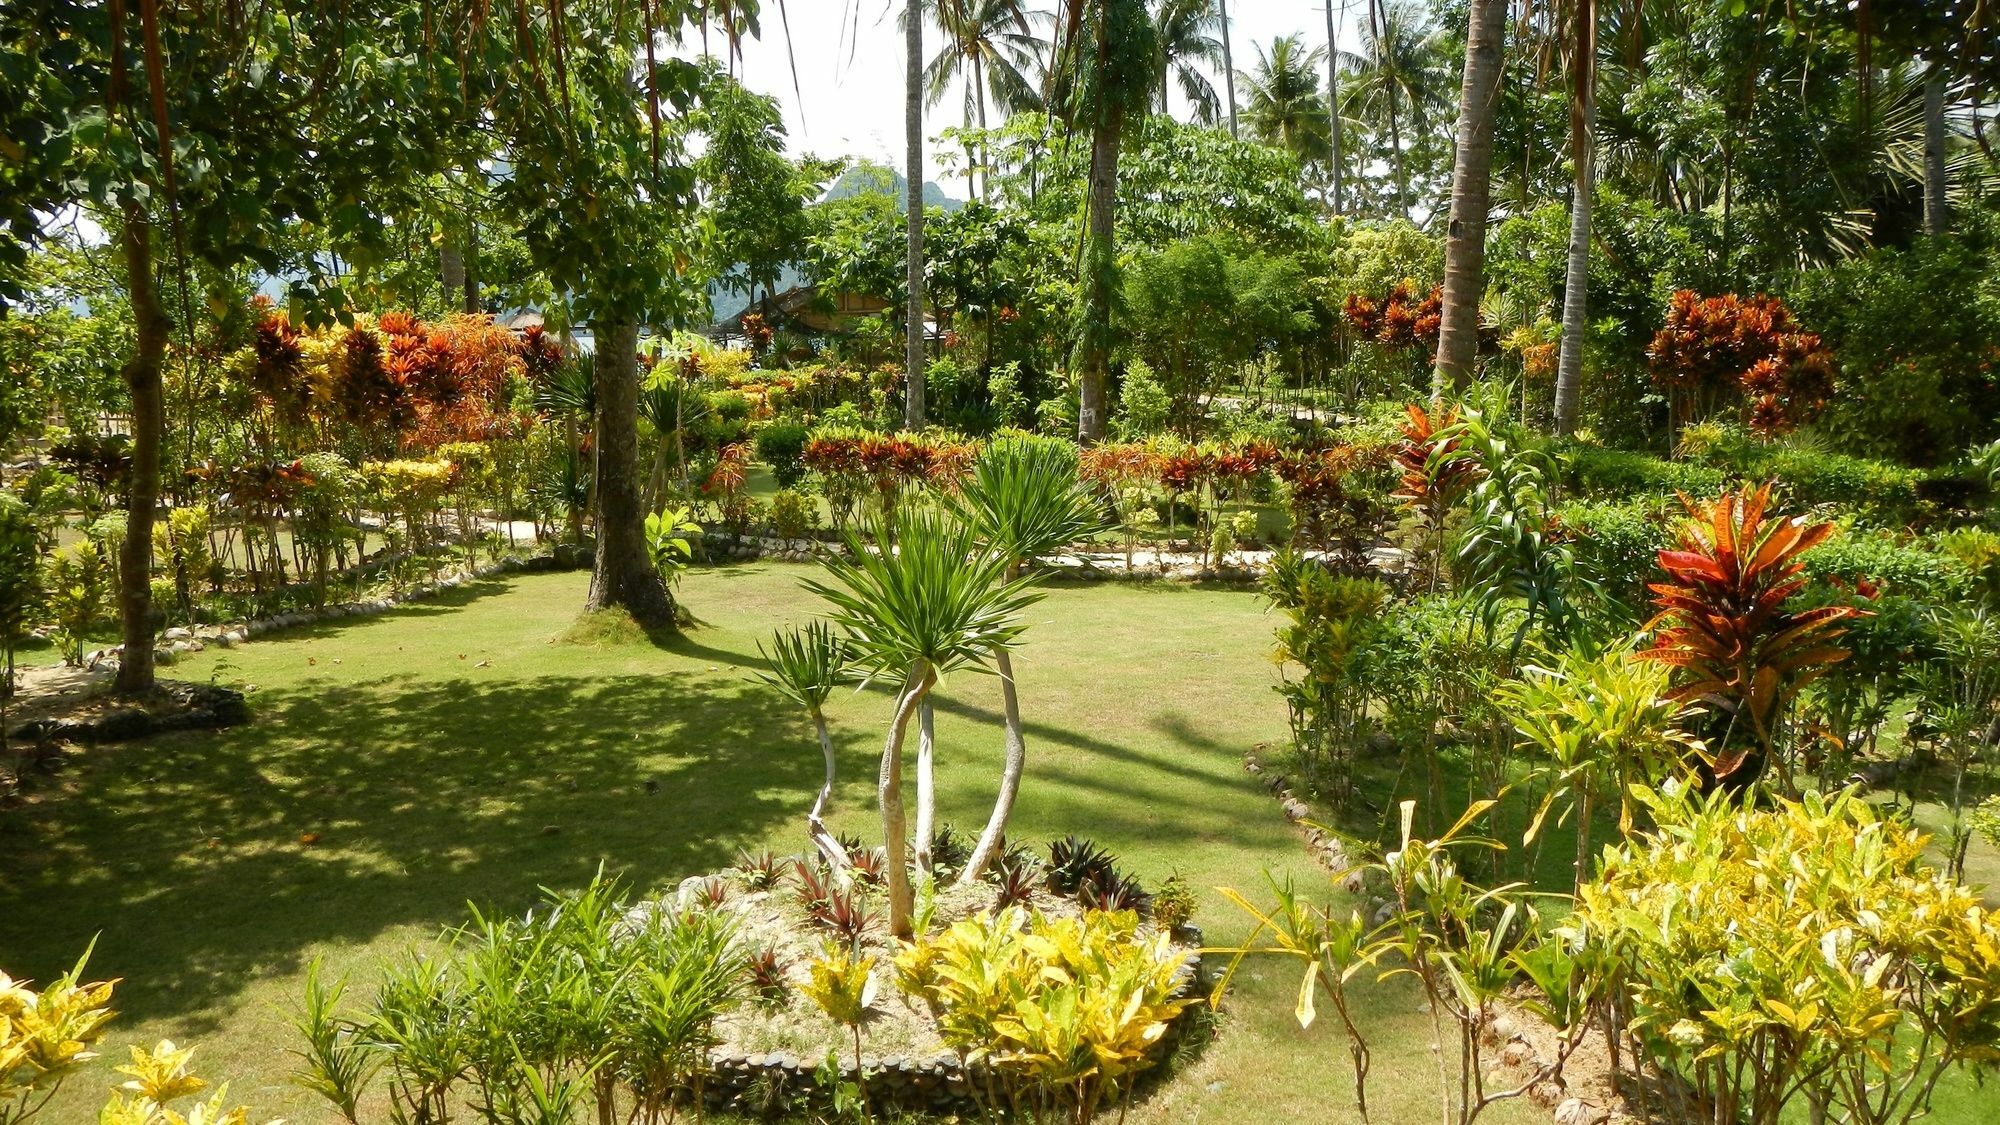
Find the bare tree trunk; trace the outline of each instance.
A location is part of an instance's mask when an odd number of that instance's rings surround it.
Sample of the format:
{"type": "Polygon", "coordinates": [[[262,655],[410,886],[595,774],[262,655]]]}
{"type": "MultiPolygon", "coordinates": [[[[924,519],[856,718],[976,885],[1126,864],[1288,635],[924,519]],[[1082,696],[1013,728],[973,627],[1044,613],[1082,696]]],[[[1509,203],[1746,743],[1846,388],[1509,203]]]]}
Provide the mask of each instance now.
{"type": "Polygon", "coordinates": [[[906,59],[906,279],[907,289],[905,355],[906,388],[905,429],[920,430],[926,423],[924,362],[925,354],[923,251],[923,153],[922,6],[919,0],[909,0],[905,15],[906,59]]]}
{"type": "Polygon", "coordinates": [[[440,273],[444,302],[447,308],[453,304],[462,301],[467,283],[465,259],[457,242],[448,235],[439,248],[440,273]]]}
{"type": "Polygon", "coordinates": [[[1227,100],[1228,121],[1232,138],[1240,137],[1234,81],[1232,39],[1227,4],[1227,0],[1219,0],[1220,27],[1224,58],[1225,95],[1227,100]]]}
{"type": "Polygon", "coordinates": [[[830,802],[836,776],[836,757],[825,718],[818,708],[814,708],[811,715],[824,760],[823,783],[808,814],[808,838],[831,869],[842,872],[849,864],[848,854],[824,823],[824,815],[830,802]]]}
{"type": "Polygon", "coordinates": [[[917,810],[914,834],[915,865],[920,873],[928,875],[933,871],[932,846],[934,834],[936,800],[934,774],[934,757],[935,743],[933,707],[927,697],[918,709],[919,745],[917,759],[917,810]]]}
{"type": "Polygon", "coordinates": [[[883,827],[890,928],[894,937],[906,939],[913,937],[914,896],[908,873],[906,812],[902,794],[903,748],[910,719],[937,680],[929,661],[918,659],[909,669],[899,696],[885,744],[878,781],[878,800],[883,827]]]}
{"type": "Polygon", "coordinates": [[[1948,223],[1945,110],[1945,79],[1942,63],[1933,62],[1924,84],[1924,186],[1923,215],[1924,233],[1934,236],[1944,234],[1948,223]]]}
{"type": "Polygon", "coordinates": [[[1330,125],[1330,187],[1332,211],[1338,216],[1342,211],[1341,125],[1337,78],[1337,34],[1333,11],[1332,0],[1325,0],[1324,9],[1328,37],[1327,62],[1327,91],[1330,125]]]}
{"type": "Polygon", "coordinates": [[[1573,0],[1576,6],[1575,81],[1571,107],[1574,183],[1559,356],[1555,392],[1554,429],[1559,436],[1574,433],[1579,409],[1582,356],[1587,324],[1589,258],[1595,177],[1594,127],[1595,98],[1596,0],[1573,0]]]}
{"type": "Polygon", "coordinates": [[[125,203],[120,241],[127,272],[127,286],[136,332],[135,350],[121,370],[132,404],[131,462],[126,490],[126,534],[119,553],[118,595],[123,646],[115,686],[121,693],[151,690],[155,682],[150,575],[164,426],[163,357],[172,326],[160,306],[152,254],[150,217],[143,203],[125,203]]]}
{"type": "Polygon", "coordinates": [[[1099,109],[1099,119],[1093,134],[1088,186],[1089,219],[1083,257],[1081,336],[1078,343],[1079,407],[1078,439],[1087,446],[1104,438],[1108,418],[1107,391],[1110,338],[1110,307],[1115,261],[1115,226],[1116,188],[1123,117],[1123,107],[1099,109]]]}
{"type": "Polygon", "coordinates": [[[1002,687],[1005,746],[1002,780],[990,818],[957,883],[962,886],[976,882],[999,854],[1025,770],[1025,745],[1015,680],[1008,652],[1003,648],[995,652],[995,668],[1002,687]]]}
{"type": "Polygon", "coordinates": [[[464,256],[464,270],[462,282],[463,296],[462,311],[467,314],[478,314],[482,312],[478,271],[478,224],[468,219],[464,256]]]}
{"type": "Polygon", "coordinates": [[[1437,362],[1438,378],[1454,389],[1463,389],[1471,380],[1478,346],[1479,305],[1483,292],[1484,241],[1489,208],[1491,162],[1506,8],[1505,0],[1472,0],[1458,127],[1437,362]]]}
{"type": "Polygon", "coordinates": [[[595,611],[620,606],[647,628],[672,628],[675,624],[674,603],[645,548],[637,450],[637,324],[629,322],[596,325],[594,367],[597,407],[595,431],[597,544],[587,609],[595,611]]]}

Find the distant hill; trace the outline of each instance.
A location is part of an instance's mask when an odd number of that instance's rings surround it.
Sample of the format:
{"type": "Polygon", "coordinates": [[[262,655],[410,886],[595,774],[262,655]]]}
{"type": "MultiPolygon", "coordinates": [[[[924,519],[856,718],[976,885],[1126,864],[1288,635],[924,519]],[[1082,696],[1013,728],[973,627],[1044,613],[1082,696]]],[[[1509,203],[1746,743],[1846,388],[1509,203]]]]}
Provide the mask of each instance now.
{"type": "MultiPolygon", "coordinates": [[[[859,162],[845,171],[828,190],[823,199],[830,202],[870,194],[885,194],[894,199],[900,212],[905,206],[907,180],[904,176],[886,165],[859,162]]],[[[949,196],[934,182],[926,181],[921,189],[925,207],[937,207],[946,211],[954,211],[964,206],[964,201],[949,196]]]]}

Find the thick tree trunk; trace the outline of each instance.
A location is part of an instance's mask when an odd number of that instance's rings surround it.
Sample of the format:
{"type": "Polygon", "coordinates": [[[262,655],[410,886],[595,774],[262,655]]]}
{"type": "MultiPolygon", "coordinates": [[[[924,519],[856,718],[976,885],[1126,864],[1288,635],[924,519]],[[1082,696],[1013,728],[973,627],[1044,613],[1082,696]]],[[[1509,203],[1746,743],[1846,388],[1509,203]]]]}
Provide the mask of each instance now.
{"type": "Polygon", "coordinates": [[[1948,224],[1945,109],[1945,77],[1941,63],[1933,63],[1926,78],[1923,97],[1924,133],[1924,190],[1923,211],[1924,233],[1934,236],[1943,234],[1948,224]]]}
{"type": "Polygon", "coordinates": [[[1587,327],[1589,255],[1595,179],[1594,126],[1595,102],[1595,0],[1575,0],[1577,26],[1575,83],[1572,99],[1572,159],[1575,170],[1559,356],[1555,392],[1554,427],[1558,435],[1574,433],[1579,409],[1582,356],[1587,327]]]}
{"type": "Polygon", "coordinates": [[[1342,212],[1341,123],[1337,79],[1337,35],[1332,0],[1325,0],[1324,9],[1328,37],[1327,62],[1327,93],[1330,127],[1330,183],[1331,209],[1336,216],[1342,212]]]}
{"type": "Polygon", "coordinates": [[[1088,228],[1083,255],[1081,338],[1078,343],[1079,409],[1078,435],[1082,444],[1093,444],[1105,436],[1108,417],[1107,392],[1110,339],[1110,309],[1115,261],[1115,226],[1116,188],[1123,119],[1123,109],[1105,109],[1093,134],[1088,186],[1088,228]]]}
{"type": "Polygon", "coordinates": [[[1506,9],[1505,0],[1472,0],[1457,136],[1437,363],[1439,380],[1454,389],[1463,389],[1472,377],[1478,346],[1479,305],[1484,286],[1484,244],[1489,208],[1491,163],[1506,9]]]}
{"type": "Polygon", "coordinates": [[[903,748],[909,721],[936,681],[935,672],[927,661],[920,659],[910,667],[900,693],[885,744],[878,781],[878,801],[883,827],[889,920],[892,936],[905,939],[913,937],[914,896],[908,873],[906,812],[902,794],[903,748]]]}
{"type": "Polygon", "coordinates": [[[594,363],[597,409],[595,430],[597,543],[588,607],[592,611],[621,606],[647,628],[672,628],[676,622],[673,601],[645,548],[637,450],[637,327],[636,323],[597,324],[594,363]]]}
{"type": "Polygon", "coordinates": [[[1025,745],[1015,680],[1009,655],[1004,648],[995,653],[995,665],[1002,689],[1005,748],[1002,780],[990,818],[973,852],[957,882],[962,886],[974,884],[1000,853],[1025,770],[1025,745]]]}
{"type": "Polygon", "coordinates": [[[935,740],[933,707],[927,697],[918,711],[919,743],[917,759],[917,811],[914,832],[915,866],[920,873],[929,876],[933,868],[932,847],[934,835],[936,802],[934,768],[935,740]]]}
{"type": "Polygon", "coordinates": [[[831,799],[836,777],[836,757],[824,715],[815,707],[811,715],[824,760],[823,783],[808,814],[808,838],[830,868],[837,872],[845,870],[849,864],[847,852],[825,825],[824,816],[831,799]]]}
{"type": "Polygon", "coordinates": [[[1224,59],[1225,97],[1227,101],[1228,122],[1232,138],[1239,137],[1238,117],[1234,81],[1232,38],[1227,5],[1227,0],[1219,0],[1220,27],[1224,59]]]}
{"type": "Polygon", "coordinates": [[[923,152],[922,7],[918,0],[909,0],[905,19],[906,53],[906,282],[907,288],[905,354],[906,389],[905,428],[913,431],[922,429],[926,422],[924,294],[923,289],[923,152]]]}
{"type": "Polygon", "coordinates": [[[120,240],[127,271],[127,286],[135,325],[136,347],[121,373],[132,400],[131,461],[126,492],[127,515],[126,534],[119,553],[118,596],[123,646],[115,687],[123,693],[151,690],[155,682],[154,649],[150,580],[154,524],[159,495],[160,461],[164,427],[163,357],[172,326],[160,307],[152,254],[150,217],[142,204],[125,204],[120,240]]]}

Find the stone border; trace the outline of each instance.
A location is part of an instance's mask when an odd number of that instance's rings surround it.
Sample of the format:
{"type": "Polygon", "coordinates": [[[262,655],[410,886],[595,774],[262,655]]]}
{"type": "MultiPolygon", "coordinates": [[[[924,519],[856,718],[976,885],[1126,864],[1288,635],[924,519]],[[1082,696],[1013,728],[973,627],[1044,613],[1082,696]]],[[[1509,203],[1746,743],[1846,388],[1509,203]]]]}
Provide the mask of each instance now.
{"type": "Polygon", "coordinates": [[[85,719],[49,718],[28,720],[7,733],[8,739],[37,744],[61,742],[94,743],[125,741],[173,731],[221,729],[247,721],[250,713],[243,693],[214,684],[162,680],[151,694],[85,719]]]}

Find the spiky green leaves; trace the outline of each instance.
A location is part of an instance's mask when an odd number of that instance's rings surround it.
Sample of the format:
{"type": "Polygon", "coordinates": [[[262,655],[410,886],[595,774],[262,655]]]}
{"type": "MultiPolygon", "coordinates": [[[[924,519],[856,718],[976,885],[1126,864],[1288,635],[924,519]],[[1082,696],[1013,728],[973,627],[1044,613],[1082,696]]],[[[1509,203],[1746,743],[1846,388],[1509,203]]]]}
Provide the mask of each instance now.
{"type": "Polygon", "coordinates": [[[957,495],[947,495],[945,501],[957,518],[1012,566],[1018,567],[1089,535],[1102,524],[1100,506],[1090,490],[1078,481],[1078,449],[1070,442],[1022,434],[997,438],[982,451],[957,495]]]}

